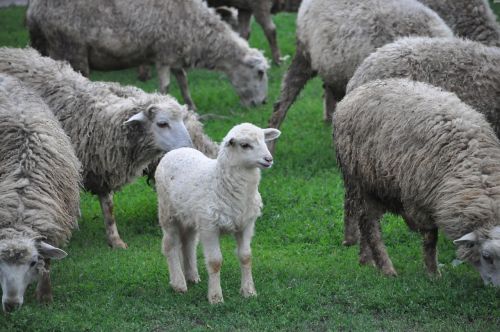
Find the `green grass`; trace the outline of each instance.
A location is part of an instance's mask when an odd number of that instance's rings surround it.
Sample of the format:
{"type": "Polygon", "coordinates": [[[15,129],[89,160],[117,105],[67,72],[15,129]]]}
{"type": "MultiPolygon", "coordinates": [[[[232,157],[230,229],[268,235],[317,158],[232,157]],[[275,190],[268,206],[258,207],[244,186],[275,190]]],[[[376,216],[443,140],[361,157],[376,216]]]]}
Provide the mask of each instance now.
{"type": "MultiPolygon", "coordinates": [[[[290,111],[282,128],[283,134],[277,146],[275,167],[264,172],[260,188],[264,203],[263,216],[258,220],[253,244],[254,274],[258,297],[245,300],[238,295],[240,275],[233,238],[225,237],[222,242],[224,261],[222,272],[222,286],[226,303],[211,307],[206,300],[207,278],[200,249],[199,262],[202,282],[181,296],[169,289],[166,263],[160,252],[161,233],[157,223],[155,194],[142,178],[116,195],[116,215],[121,236],[131,247],[127,250],[112,251],[106,246],[102,218],[97,200],[87,193],[82,196],[82,220],[67,250],[70,256],[53,264],[54,303],[47,307],[34,301],[34,286],[27,291],[25,304],[21,310],[10,315],[0,315],[0,331],[155,331],[178,330],[313,330],[498,331],[500,324],[500,293],[498,289],[484,287],[479,274],[466,264],[453,268],[454,248],[450,241],[441,237],[439,247],[443,278],[434,281],[427,278],[423,266],[419,235],[410,232],[399,217],[386,216],[383,223],[385,242],[399,275],[395,278],[386,278],[372,267],[360,267],[357,262],[357,248],[341,247],[343,227],[343,184],[335,161],[330,128],[322,123],[322,83],[317,79],[310,82],[290,111]]],[[[193,69],[189,74],[191,91],[201,113],[214,113],[230,117],[226,120],[213,120],[206,123],[207,134],[219,141],[234,124],[246,121],[265,126],[279,92],[281,78],[289,64],[289,59],[281,66],[270,69],[269,103],[259,108],[245,109],[239,106],[236,94],[223,74],[193,69]]],[[[0,9],[0,45],[24,47],[29,38],[23,25],[24,8],[0,9]]],[[[278,27],[280,48],[284,54],[294,55],[294,14],[279,14],[275,20],[278,27]]],[[[148,91],[156,89],[156,79],[144,83],[136,81],[136,71],[132,69],[115,72],[93,72],[92,79],[113,81],[136,85],[148,91]]],[[[254,25],[250,44],[270,53],[260,28],[254,25]]],[[[175,81],[171,94],[180,97],[175,81]]]]}

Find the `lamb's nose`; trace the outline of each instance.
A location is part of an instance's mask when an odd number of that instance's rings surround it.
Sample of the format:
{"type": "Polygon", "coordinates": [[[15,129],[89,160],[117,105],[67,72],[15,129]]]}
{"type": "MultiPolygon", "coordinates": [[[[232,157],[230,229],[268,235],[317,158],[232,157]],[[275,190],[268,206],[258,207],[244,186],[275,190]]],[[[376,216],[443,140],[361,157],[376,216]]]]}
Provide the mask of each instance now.
{"type": "Polygon", "coordinates": [[[273,157],[271,156],[266,156],[268,157],[264,157],[264,160],[267,162],[271,163],[273,161],[273,157]]]}

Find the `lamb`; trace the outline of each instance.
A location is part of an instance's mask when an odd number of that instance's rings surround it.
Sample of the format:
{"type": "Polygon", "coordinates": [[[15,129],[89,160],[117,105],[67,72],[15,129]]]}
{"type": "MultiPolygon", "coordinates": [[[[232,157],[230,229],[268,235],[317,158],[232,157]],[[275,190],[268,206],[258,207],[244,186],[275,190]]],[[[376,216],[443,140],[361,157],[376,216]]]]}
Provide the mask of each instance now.
{"type": "Polygon", "coordinates": [[[220,271],[222,263],[222,256],[219,244],[220,233],[230,233],[235,235],[238,247],[237,251],[242,273],[240,293],[245,297],[256,295],[251,269],[251,253],[250,244],[254,231],[255,220],[261,215],[262,201],[258,189],[260,178],[260,169],[269,168],[273,165],[273,159],[266,146],[266,142],[277,138],[281,133],[275,129],[262,129],[251,124],[245,123],[233,127],[222,141],[217,159],[209,159],[195,149],[183,148],[167,153],[158,166],[155,176],[157,187],[159,220],[163,233],[163,241],[162,250],[167,260],[170,277],[170,284],[175,291],[187,292],[186,280],[197,284],[200,280],[196,260],[196,248],[199,234],[203,246],[209,278],[208,285],[208,301],[213,304],[223,302],[223,297],[220,282],[220,271]]]}
{"type": "Polygon", "coordinates": [[[418,0],[439,14],[455,33],[457,36],[462,37],[480,42],[490,46],[500,46],[500,28],[495,15],[491,9],[487,0],[418,0]]]}
{"type": "MultiPolygon", "coordinates": [[[[304,0],[300,7],[297,20],[297,46],[295,56],[282,82],[280,97],[275,104],[272,116],[269,122],[270,127],[279,128],[285,117],[288,110],[307,81],[316,75],[320,76],[324,82],[325,96],[325,119],[329,119],[337,101],[342,99],[348,81],[362,60],[377,48],[402,36],[419,35],[434,37],[451,37],[452,33],[450,29],[436,13],[415,0],[376,0],[356,1],[334,0],[304,0]]],[[[274,152],[274,144],[270,144],[270,151],[274,152]]]]}
{"type": "Polygon", "coordinates": [[[345,186],[345,218],[359,223],[361,235],[360,264],[374,263],[387,275],[397,275],[381,239],[379,220],[386,211],[401,215],[412,230],[419,231],[423,237],[424,260],[428,273],[439,276],[436,247],[439,228],[458,246],[458,257],[471,263],[480,273],[485,283],[500,286],[500,157],[500,143],[493,131],[482,115],[463,102],[454,94],[424,83],[401,79],[389,79],[372,81],[350,92],[339,104],[333,118],[333,128],[338,164],[343,174],[345,186]]]}
{"type": "Polygon", "coordinates": [[[229,78],[236,90],[243,105],[248,106],[260,105],[265,102],[267,95],[267,74],[268,64],[261,52],[252,48],[200,0],[145,0],[140,2],[133,0],[119,0],[99,1],[79,0],[59,2],[48,0],[31,0],[27,12],[27,19],[32,45],[42,53],[56,59],[68,60],[74,69],[88,77],[89,69],[110,70],[133,67],[147,63],[155,63],[159,75],[159,91],[166,94],[170,80],[170,67],[179,82],[185,103],[192,109],[196,108],[188,90],[186,73],[183,68],[193,67],[211,69],[224,72],[229,78]]]}
{"type": "Polygon", "coordinates": [[[126,244],[119,236],[113,213],[113,193],[139,176],[147,165],[165,152],[173,149],[193,145],[183,122],[186,110],[177,103],[172,97],[158,94],[148,94],[136,88],[130,87],[122,87],[115,83],[93,82],[73,71],[69,65],[40,55],[33,49],[0,48],[0,71],[16,77],[42,97],[55,115],[70,138],[75,149],[77,156],[83,165],[83,183],[85,188],[99,197],[105,223],[108,244],[114,248],[127,248],[126,244]]]}
{"type": "Polygon", "coordinates": [[[0,73],[0,134],[2,138],[0,142],[0,280],[2,291],[2,308],[4,312],[10,312],[22,306],[26,288],[30,283],[38,281],[36,293],[40,302],[52,302],[52,295],[50,273],[50,260],[63,258],[68,254],[57,247],[67,244],[77,223],[79,212],[80,166],[68,137],[43,101],[14,78],[0,73]]]}

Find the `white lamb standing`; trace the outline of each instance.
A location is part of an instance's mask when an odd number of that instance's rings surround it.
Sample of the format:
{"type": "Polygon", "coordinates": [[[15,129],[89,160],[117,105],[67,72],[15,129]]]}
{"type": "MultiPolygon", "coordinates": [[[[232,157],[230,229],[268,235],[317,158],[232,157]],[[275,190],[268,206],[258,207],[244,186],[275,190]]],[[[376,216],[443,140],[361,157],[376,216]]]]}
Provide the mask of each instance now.
{"type": "Polygon", "coordinates": [[[232,128],[221,143],[217,159],[210,159],[197,150],[190,148],[183,148],[167,153],[158,166],[155,176],[157,186],[159,218],[163,233],[162,251],[167,260],[170,277],[170,284],[175,291],[187,292],[186,280],[195,283],[200,282],[196,259],[196,248],[199,237],[203,245],[204,255],[209,277],[208,286],[208,299],[211,304],[224,302],[220,283],[220,274],[222,258],[219,242],[220,235],[224,233],[234,234],[237,242],[237,252],[240,262],[242,276],[240,293],[245,297],[256,295],[251,269],[251,250],[250,245],[254,230],[255,220],[261,215],[262,201],[258,189],[260,178],[260,169],[271,168],[273,159],[266,145],[266,141],[271,141],[279,137],[281,131],[271,128],[263,129],[248,123],[243,123],[232,128]]]}

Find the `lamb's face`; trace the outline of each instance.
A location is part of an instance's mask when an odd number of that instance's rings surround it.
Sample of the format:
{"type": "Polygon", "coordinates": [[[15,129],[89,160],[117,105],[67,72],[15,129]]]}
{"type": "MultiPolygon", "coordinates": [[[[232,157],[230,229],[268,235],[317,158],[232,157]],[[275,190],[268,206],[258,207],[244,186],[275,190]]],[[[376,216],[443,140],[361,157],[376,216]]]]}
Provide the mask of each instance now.
{"type": "Polygon", "coordinates": [[[161,150],[167,152],[182,147],[192,147],[192,141],[186,128],[183,121],[183,115],[187,110],[172,100],[161,103],[151,104],[145,111],[137,113],[124,123],[129,125],[134,123],[138,123],[146,129],[145,131],[153,135],[153,139],[157,147],[161,150]]]}
{"type": "Polygon", "coordinates": [[[472,263],[480,274],[483,280],[486,285],[491,284],[497,287],[500,287],[500,225],[491,229],[487,238],[484,238],[474,232],[465,235],[459,239],[454,241],[455,244],[464,245],[475,251],[478,255],[473,256],[479,256],[479,260],[472,263]]]}
{"type": "Polygon", "coordinates": [[[24,293],[29,284],[36,281],[40,273],[44,266],[44,259],[51,258],[55,258],[59,259],[66,256],[65,252],[42,241],[37,241],[29,239],[21,239],[17,238],[13,240],[4,240],[0,241],[0,280],[2,291],[2,308],[4,312],[11,312],[21,307],[23,303],[24,293]]]}
{"type": "Polygon", "coordinates": [[[263,169],[272,167],[273,162],[273,158],[267,147],[266,142],[276,139],[280,134],[279,130],[272,128],[262,129],[251,124],[246,123],[234,127],[226,136],[224,140],[224,146],[227,151],[229,159],[232,165],[247,168],[259,168],[263,169]]]}
{"type": "Polygon", "coordinates": [[[239,96],[242,104],[247,107],[260,105],[265,103],[267,98],[268,82],[267,71],[269,67],[265,58],[261,53],[256,53],[251,55],[246,56],[241,63],[230,70],[229,77],[239,96]]]}

